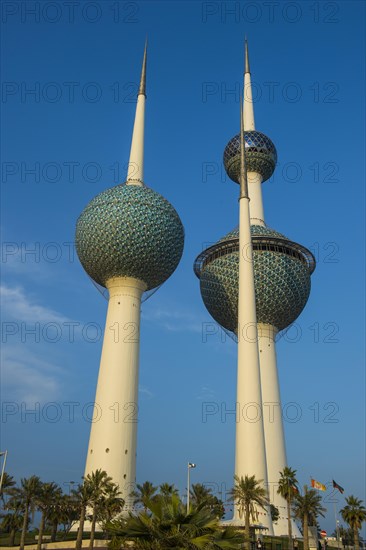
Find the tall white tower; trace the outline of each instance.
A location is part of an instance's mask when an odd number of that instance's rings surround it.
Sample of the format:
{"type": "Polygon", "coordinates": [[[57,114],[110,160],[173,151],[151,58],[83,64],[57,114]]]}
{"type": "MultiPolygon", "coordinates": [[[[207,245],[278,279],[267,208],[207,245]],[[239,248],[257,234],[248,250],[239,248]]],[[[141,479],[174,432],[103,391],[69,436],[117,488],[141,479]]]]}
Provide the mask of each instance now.
{"type": "Polygon", "coordinates": [[[96,394],[85,471],[85,476],[99,468],[105,470],[119,486],[128,509],[131,503],[129,496],[134,487],[136,471],[136,443],[138,416],[138,383],[141,298],[144,292],[160,286],[175,270],[182,255],[184,240],[184,230],[177,212],[162,196],[146,186],[143,181],[144,123],[146,92],[146,63],[147,53],[145,48],[141,78],[137,101],[135,119],[127,178],[126,182],[104,191],[91,200],[78,219],[76,230],[76,248],[81,263],[88,274],[95,282],[107,288],[109,292],[108,307],[96,394]]]}
{"type": "MultiPolygon", "coordinates": [[[[287,502],[277,493],[279,474],[287,464],[278,373],[277,366],[275,341],[279,329],[271,323],[258,322],[257,326],[258,346],[260,357],[260,371],[263,421],[264,427],[267,464],[267,475],[269,492],[271,501],[278,509],[280,513],[278,521],[272,525],[275,535],[287,535],[288,530],[287,515],[287,502]]],[[[265,227],[264,213],[262,195],[262,187],[263,177],[261,172],[255,165],[253,171],[248,172],[251,224],[265,227]]],[[[245,41],[244,105],[244,127],[247,132],[255,131],[254,108],[252,96],[251,76],[247,41],[245,41]]],[[[293,536],[300,536],[300,532],[293,521],[293,536]]]]}
{"type": "MultiPolygon", "coordinates": [[[[264,488],[268,488],[265,441],[262,417],[262,404],[259,355],[257,341],[257,325],[253,255],[253,249],[251,235],[247,170],[245,159],[243,109],[241,109],[240,156],[239,228],[239,267],[238,290],[238,330],[237,403],[239,410],[239,416],[236,423],[236,433],[235,474],[239,479],[245,475],[254,476],[263,483],[264,488]],[[246,406],[249,402],[254,410],[254,417],[246,406]]],[[[268,508],[262,519],[261,524],[267,528],[269,534],[273,534],[271,516],[268,508]]],[[[243,521],[240,511],[234,502],[234,523],[243,521]]]]}
{"type": "MultiPolygon", "coordinates": [[[[273,525],[274,535],[286,535],[288,531],[286,502],[277,493],[280,472],[287,465],[276,357],[276,338],[279,332],[294,322],[305,306],[310,292],[310,276],[315,268],[315,258],[305,247],[289,240],[283,235],[266,226],[262,198],[262,183],[270,178],[276,166],[277,154],[273,142],[264,134],[256,130],[255,124],[248,50],[246,43],[245,49],[244,100],[244,121],[245,153],[247,174],[255,285],[256,319],[256,330],[244,331],[244,338],[256,338],[260,364],[260,402],[253,399],[254,404],[258,403],[257,429],[259,434],[259,424],[263,425],[265,446],[266,476],[261,475],[254,465],[242,467],[241,471],[267,481],[270,500],[280,511],[280,519],[273,525]]],[[[246,308],[245,298],[241,297],[240,268],[243,248],[240,239],[241,225],[198,256],[195,263],[195,271],[200,280],[201,294],[207,309],[218,323],[238,337],[238,352],[240,352],[243,329],[240,321],[242,308],[246,308]]],[[[243,367],[238,376],[238,405],[241,411],[241,418],[237,425],[236,448],[236,473],[238,473],[238,464],[246,464],[245,453],[251,453],[260,466],[264,463],[261,446],[254,445],[251,436],[241,437],[240,432],[246,430],[240,425],[244,410],[248,424],[256,417],[245,413],[250,409],[250,389],[253,385],[246,371],[245,355],[243,367]]],[[[240,133],[227,143],[224,154],[224,163],[227,174],[235,183],[240,183],[240,133]]],[[[268,511],[259,511],[257,522],[269,527],[268,511]]],[[[297,528],[293,523],[293,534],[299,536],[297,528]]],[[[235,510],[234,519],[238,516],[235,510]]]]}

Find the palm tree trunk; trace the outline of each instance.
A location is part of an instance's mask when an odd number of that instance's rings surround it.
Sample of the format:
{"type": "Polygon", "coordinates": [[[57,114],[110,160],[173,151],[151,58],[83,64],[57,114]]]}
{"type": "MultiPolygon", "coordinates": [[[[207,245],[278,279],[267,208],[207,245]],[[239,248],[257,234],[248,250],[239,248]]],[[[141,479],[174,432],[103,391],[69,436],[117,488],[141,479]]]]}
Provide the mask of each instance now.
{"type": "Polygon", "coordinates": [[[82,541],[84,524],[86,512],[86,508],[82,506],[79,522],[79,527],[76,544],[75,549],[77,550],[81,550],[82,546],[82,541]]]}
{"type": "Polygon", "coordinates": [[[29,506],[27,501],[25,509],[23,523],[21,534],[19,550],[24,550],[25,540],[25,538],[27,530],[29,513],[29,506]]]}
{"type": "Polygon", "coordinates": [[[288,524],[288,533],[289,539],[288,546],[289,550],[293,550],[292,528],[291,506],[291,498],[292,497],[288,496],[287,500],[287,504],[288,524]]]}
{"type": "Polygon", "coordinates": [[[42,541],[44,528],[45,520],[45,514],[43,511],[42,513],[39,528],[38,540],[37,545],[37,550],[41,550],[42,546],[42,541]]]}
{"type": "Polygon", "coordinates": [[[9,536],[9,546],[14,546],[16,531],[15,529],[11,529],[9,536]]]}
{"type": "Polygon", "coordinates": [[[90,536],[89,550],[93,550],[94,541],[96,524],[96,511],[94,507],[93,511],[90,536]]]}
{"type": "Polygon", "coordinates": [[[308,515],[306,514],[304,514],[303,521],[303,550],[309,550],[309,544],[308,525],[308,515]]]}
{"type": "Polygon", "coordinates": [[[51,542],[55,542],[56,540],[58,524],[58,520],[56,519],[55,519],[52,524],[51,538],[51,542]]]}
{"type": "Polygon", "coordinates": [[[250,510],[249,505],[245,505],[245,537],[246,539],[245,546],[247,550],[251,550],[250,537],[250,510]]]}
{"type": "Polygon", "coordinates": [[[355,550],[359,550],[360,547],[359,542],[359,534],[357,526],[355,526],[353,530],[354,534],[354,536],[355,550]]]}

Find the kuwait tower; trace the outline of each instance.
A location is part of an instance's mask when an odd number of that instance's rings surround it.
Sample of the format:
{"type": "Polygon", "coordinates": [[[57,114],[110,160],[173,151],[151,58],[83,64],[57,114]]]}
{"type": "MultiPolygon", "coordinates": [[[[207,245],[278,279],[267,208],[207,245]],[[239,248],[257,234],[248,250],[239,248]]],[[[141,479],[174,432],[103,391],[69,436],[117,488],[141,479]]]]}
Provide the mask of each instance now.
{"type": "Polygon", "coordinates": [[[76,250],[81,263],[88,275],[98,284],[108,289],[109,295],[108,306],[94,409],[94,421],[91,428],[85,471],[85,476],[99,468],[105,470],[119,486],[122,496],[126,501],[135,484],[140,323],[141,300],[144,292],[157,288],[169,278],[176,268],[182,255],[184,242],[184,230],[178,214],[170,203],[144,183],[144,123],[146,92],[146,63],[147,53],[145,48],[140,85],[138,93],[132,141],[126,182],[105,190],[90,201],[77,220],[76,233],[76,250]]]}
{"type": "MultiPolygon", "coordinates": [[[[242,190],[240,134],[233,137],[226,146],[224,153],[224,165],[227,174],[232,181],[240,184],[240,218],[239,227],[231,231],[197,257],[194,268],[199,279],[202,298],[210,314],[223,328],[237,336],[238,345],[237,404],[235,471],[236,476],[253,475],[267,487],[271,503],[279,509],[280,517],[276,524],[272,524],[269,510],[258,509],[256,523],[265,527],[276,535],[288,535],[286,502],[277,492],[280,471],[287,465],[276,355],[276,342],[279,334],[298,318],[307,302],[311,287],[310,277],[315,268],[315,259],[309,250],[266,225],[262,197],[262,183],[269,179],[275,170],[277,155],[273,142],[264,134],[255,129],[248,50],[246,44],[245,53],[244,99],[243,111],[244,115],[245,167],[249,201],[243,197],[242,190]],[[249,203],[251,242],[247,242],[241,213],[243,200],[249,203]],[[251,265],[253,269],[254,285],[241,273],[251,265]],[[251,312],[254,303],[255,311],[251,312]]],[[[235,506],[233,524],[244,522],[235,506]]],[[[293,522],[293,535],[300,536],[299,531],[293,522]]]]}

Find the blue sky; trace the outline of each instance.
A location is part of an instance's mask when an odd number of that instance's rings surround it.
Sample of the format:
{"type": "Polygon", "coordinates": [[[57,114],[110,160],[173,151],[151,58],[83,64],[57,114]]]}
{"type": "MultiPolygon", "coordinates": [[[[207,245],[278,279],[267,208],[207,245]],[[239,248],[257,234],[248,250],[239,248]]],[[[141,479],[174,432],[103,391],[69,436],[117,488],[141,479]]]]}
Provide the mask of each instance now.
{"type": "MultiPolygon", "coordinates": [[[[238,131],[239,91],[242,82],[244,34],[248,35],[255,95],[256,127],[274,140],[280,158],[273,178],[263,186],[266,224],[311,249],[318,259],[309,302],[295,325],[280,341],[277,348],[289,464],[296,469],[302,485],[312,476],[326,484],[334,478],[349,493],[365,499],[364,255],[365,105],[364,3],[360,2],[106,2],[38,3],[38,12],[30,13],[33,2],[3,2],[2,173],[2,377],[3,423],[1,449],[9,449],[8,471],[18,478],[35,474],[62,484],[79,479],[83,472],[100,355],[106,303],[81,268],[72,247],[76,218],[89,200],[102,190],[124,180],[134,115],[136,93],[145,37],[149,37],[145,166],[145,182],[166,197],[179,212],[187,233],[183,258],[174,275],[142,306],[137,481],[173,482],[184,491],[187,460],[198,463],[191,482],[211,483],[215,492],[231,489],[234,464],[235,419],[224,411],[234,408],[236,379],[236,346],[222,331],[206,338],[204,331],[212,321],[200,298],[199,285],[191,269],[195,256],[209,243],[213,243],[237,225],[237,186],[225,177],[221,159],[226,142],[238,131]],[[208,402],[218,404],[219,414],[203,419],[208,402]]],[[[345,499],[328,489],[324,498],[328,513],[321,527],[334,530],[333,500],[340,509],[345,499]]]]}

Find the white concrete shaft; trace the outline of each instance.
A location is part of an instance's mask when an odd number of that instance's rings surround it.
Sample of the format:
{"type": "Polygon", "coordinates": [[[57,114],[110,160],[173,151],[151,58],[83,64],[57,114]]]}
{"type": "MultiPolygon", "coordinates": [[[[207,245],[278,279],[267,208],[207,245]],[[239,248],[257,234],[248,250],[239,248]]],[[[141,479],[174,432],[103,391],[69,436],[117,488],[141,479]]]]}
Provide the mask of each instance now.
{"type": "MultiPolygon", "coordinates": [[[[242,197],[239,202],[239,289],[238,312],[238,365],[237,394],[238,414],[236,426],[236,441],[235,474],[240,477],[255,475],[257,480],[263,480],[263,486],[267,490],[267,472],[262,410],[259,354],[258,350],[254,274],[249,212],[249,198],[242,197]]],[[[267,534],[273,534],[271,517],[269,510],[258,509],[258,523],[262,524],[268,528],[267,534]]],[[[239,519],[239,512],[237,506],[234,506],[234,521],[239,519]]]]}
{"type": "MultiPolygon", "coordinates": [[[[273,524],[274,534],[279,536],[288,534],[287,510],[287,502],[277,492],[280,473],[287,464],[282,412],[276,354],[276,347],[275,340],[277,333],[277,329],[269,324],[258,323],[257,327],[258,333],[258,343],[260,358],[260,369],[263,407],[263,417],[267,463],[267,472],[270,494],[271,503],[279,509],[280,517],[277,523],[273,524]]],[[[293,536],[301,536],[296,524],[293,521],[293,536]]]]}
{"type": "Polygon", "coordinates": [[[288,531],[287,516],[287,505],[285,500],[281,496],[277,494],[278,482],[280,473],[287,464],[283,426],[278,374],[277,372],[275,339],[277,331],[272,325],[258,323],[258,344],[260,356],[260,369],[263,407],[263,417],[267,462],[267,472],[271,504],[272,502],[278,508],[280,513],[280,518],[277,523],[273,525],[275,535],[286,535],[288,531]]]}
{"type": "Polygon", "coordinates": [[[248,187],[248,191],[250,199],[250,219],[252,225],[256,225],[265,226],[264,217],[264,212],[262,196],[262,177],[259,173],[255,172],[247,172],[248,187]]]}
{"type": "Polygon", "coordinates": [[[255,126],[254,109],[252,93],[251,75],[248,71],[244,75],[244,84],[243,103],[244,125],[244,130],[247,131],[251,130],[255,130],[255,126]]]}
{"type": "MultiPolygon", "coordinates": [[[[250,212],[251,224],[265,226],[264,217],[264,213],[262,195],[262,177],[259,173],[253,172],[247,172],[248,190],[250,201],[250,212]]],[[[244,76],[244,92],[243,103],[244,125],[244,130],[246,131],[255,130],[254,105],[252,97],[251,74],[247,71],[244,76]]]]}
{"type": "Polygon", "coordinates": [[[105,470],[119,486],[128,507],[129,503],[128,495],[134,488],[135,478],[138,394],[139,342],[141,296],[146,287],[144,283],[134,278],[117,277],[108,280],[109,300],[95,402],[85,472],[85,476],[98,469],[105,470]]]}
{"type": "Polygon", "coordinates": [[[128,184],[142,185],[144,174],[144,130],[145,108],[146,97],[142,94],[138,94],[137,101],[135,119],[128,167],[127,180],[128,184]]]}

